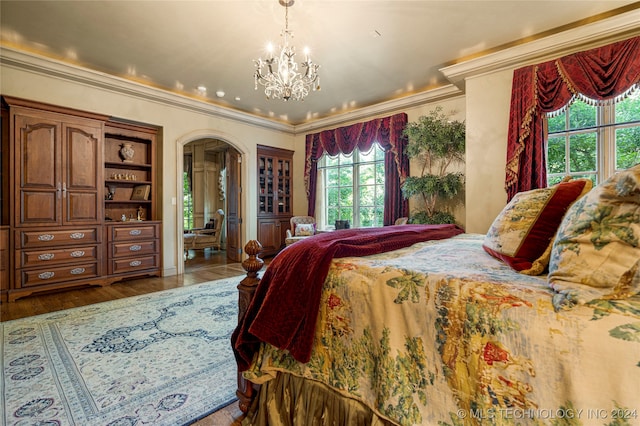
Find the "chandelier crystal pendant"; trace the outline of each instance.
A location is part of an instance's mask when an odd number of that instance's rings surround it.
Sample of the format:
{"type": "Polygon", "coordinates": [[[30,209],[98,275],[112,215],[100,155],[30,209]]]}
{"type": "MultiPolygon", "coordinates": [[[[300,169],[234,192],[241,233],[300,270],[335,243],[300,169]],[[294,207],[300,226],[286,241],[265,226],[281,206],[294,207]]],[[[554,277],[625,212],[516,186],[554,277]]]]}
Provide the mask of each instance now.
{"type": "Polygon", "coordinates": [[[256,66],[255,75],[255,89],[258,90],[258,83],[265,87],[265,93],[268,99],[282,99],[286,102],[290,99],[303,101],[310,91],[320,90],[319,76],[317,72],[319,65],[312,62],[307,49],[305,49],[305,61],[300,64],[304,71],[300,73],[298,65],[295,61],[295,48],[289,45],[289,39],[294,37],[288,26],[288,8],[294,4],[294,0],[279,0],[280,4],[285,7],[285,28],[280,35],[284,38],[284,44],[279,47],[280,51],[276,56],[269,47],[269,57],[264,60],[260,58],[254,61],[256,66]]]}

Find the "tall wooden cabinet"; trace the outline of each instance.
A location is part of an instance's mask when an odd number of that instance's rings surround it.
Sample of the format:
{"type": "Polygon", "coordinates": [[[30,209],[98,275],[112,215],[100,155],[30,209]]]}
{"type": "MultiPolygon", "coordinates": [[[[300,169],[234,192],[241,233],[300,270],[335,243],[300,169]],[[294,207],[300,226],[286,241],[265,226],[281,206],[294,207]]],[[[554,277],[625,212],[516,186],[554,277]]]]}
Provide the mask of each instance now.
{"type": "MultiPolygon", "coordinates": [[[[107,245],[105,212],[111,213],[113,205],[107,204],[105,172],[105,151],[111,156],[109,146],[105,142],[105,129],[111,129],[107,116],[37,103],[16,98],[4,97],[9,130],[2,140],[3,155],[8,155],[8,164],[2,168],[3,185],[6,180],[9,204],[8,208],[9,250],[12,255],[8,300],[12,300],[35,292],[91,284],[107,284],[119,278],[112,276],[105,261],[107,245]]],[[[142,204],[145,218],[154,219],[149,201],[136,202],[129,207],[136,213],[142,204]]],[[[141,180],[151,186],[152,165],[149,161],[147,175],[141,180]]]]}
{"type": "Polygon", "coordinates": [[[274,255],[284,247],[286,232],[290,225],[289,221],[292,215],[293,189],[292,183],[293,169],[293,151],[265,146],[258,145],[257,152],[258,188],[258,199],[257,230],[258,238],[263,248],[260,255],[265,256],[274,255]]]}

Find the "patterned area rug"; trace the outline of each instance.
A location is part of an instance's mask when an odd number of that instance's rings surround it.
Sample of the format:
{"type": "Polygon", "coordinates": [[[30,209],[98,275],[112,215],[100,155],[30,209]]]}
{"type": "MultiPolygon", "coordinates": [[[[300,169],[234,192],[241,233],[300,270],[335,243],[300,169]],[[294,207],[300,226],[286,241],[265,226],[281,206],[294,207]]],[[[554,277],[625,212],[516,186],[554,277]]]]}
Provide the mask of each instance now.
{"type": "Polygon", "coordinates": [[[2,425],[168,425],[173,426],[190,424],[236,400],[236,368],[229,337],[237,323],[238,284],[243,277],[237,277],[11,321],[0,323],[2,358],[2,425]]]}

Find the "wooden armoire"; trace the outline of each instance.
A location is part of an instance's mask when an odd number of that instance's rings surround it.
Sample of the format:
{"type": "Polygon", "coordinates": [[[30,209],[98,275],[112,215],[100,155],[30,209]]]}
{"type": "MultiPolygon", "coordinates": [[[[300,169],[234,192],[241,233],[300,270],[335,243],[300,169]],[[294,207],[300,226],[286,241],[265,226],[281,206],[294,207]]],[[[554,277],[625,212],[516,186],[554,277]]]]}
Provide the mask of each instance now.
{"type": "Polygon", "coordinates": [[[6,273],[0,287],[2,299],[11,301],[36,292],[94,284],[103,285],[138,275],[160,275],[160,225],[155,207],[155,141],[157,130],[150,127],[117,122],[107,116],[5,96],[2,100],[2,223],[7,239],[6,273]],[[138,156],[124,161],[119,154],[125,141],[138,156]],[[136,188],[149,189],[146,199],[131,199],[136,188]]]}

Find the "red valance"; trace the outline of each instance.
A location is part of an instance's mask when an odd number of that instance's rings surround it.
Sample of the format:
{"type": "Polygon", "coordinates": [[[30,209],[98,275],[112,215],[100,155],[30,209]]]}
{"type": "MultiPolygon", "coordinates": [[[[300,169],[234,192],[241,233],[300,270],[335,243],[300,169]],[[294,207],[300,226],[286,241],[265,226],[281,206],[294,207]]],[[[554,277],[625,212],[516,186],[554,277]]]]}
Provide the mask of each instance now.
{"type": "Polygon", "coordinates": [[[385,150],[385,196],[384,225],[390,225],[399,217],[408,216],[408,202],[402,195],[401,187],[409,173],[409,160],[404,151],[407,142],[402,132],[408,120],[406,113],[400,113],[389,117],[382,118],[312,134],[306,135],[305,162],[304,177],[308,200],[308,214],[314,217],[317,182],[317,161],[326,153],[332,156],[339,154],[350,154],[356,148],[364,152],[368,151],[375,141],[385,150]]]}
{"type": "Polygon", "coordinates": [[[546,166],[543,121],[545,114],[562,108],[578,97],[592,101],[603,101],[627,94],[640,80],[640,37],[636,37],[588,51],[581,52],[543,63],[514,70],[508,138],[506,176],[505,187],[509,201],[516,193],[536,188],[546,187],[546,166]]]}

